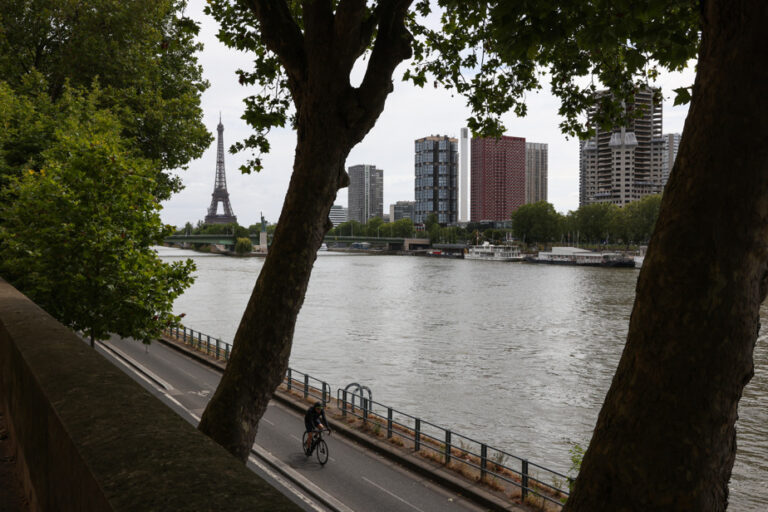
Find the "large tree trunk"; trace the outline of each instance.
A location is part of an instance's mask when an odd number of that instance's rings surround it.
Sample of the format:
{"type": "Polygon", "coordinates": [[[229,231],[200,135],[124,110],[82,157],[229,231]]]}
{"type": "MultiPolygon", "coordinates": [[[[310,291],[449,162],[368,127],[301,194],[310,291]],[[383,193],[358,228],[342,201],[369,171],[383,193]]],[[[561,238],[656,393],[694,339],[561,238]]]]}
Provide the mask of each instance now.
{"type": "Polygon", "coordinates": [[[753,350],[759,328],[759,306],[765,297],[768,272],[768,86],[768,44],[764,35],[768,20],[768,3],[763,0],[720,0],[702,2],[702,44],[693,98],[677,159],[663,198],[660,215],[638,282],[626,347],[604,404],[566,511],[719,511],[727,508],[729,479],[735,456],[735,425],[741,392],[753,374],[753,350]]]}
{"type": "Polygon", "coordinates": [[[233,350],[225,373],[202,417],[198,428],[242,460],[246,460],[256,436],[258,423],[287,369],[296,319],[303,302],[316,254],[331,223],[327,217],[338,190],[349,183],[344,167],[348,153],[371,129],[383,110],[386,97],[392,90],[392,73],[398,64],[411,56],[411,37],[403,24],[411,0],[389,0],[379,2],[379,8],[369,14],[365,1],[345,1],[338,4],[334,13],[331,2],[307,1],[302,6],[303,33],[291,17],[291,12],[284,0],[250,0],[249,5],[260,24],[262,37],[271,50],[278,55],[285,70],[296,110],[297,146],[292,177],[271,247],[235,336],[233,350]],[[356,60],[367,48],[375,32],[375,42],[362,83],[355,89],[349,84],[349,77],[356,60]]]}
{"type": "Polygon", "coordinates": [[[246,460],[256,435],[257,424],[287,369],[296,319],[303,302],[317,252],[330,225],[327,217],[339,187],[346,185],[347,176],[343,168],[349,148],[339,148],[339,142],[330,139],[327,134],[338,134],[341,128],[322,115],[315,115],[311,127],[300,126],[293,173],[273,242],[235,336],[233,347],[227,370],[200,422],[199,429],[217,441],[242,460],[246,460]]]}

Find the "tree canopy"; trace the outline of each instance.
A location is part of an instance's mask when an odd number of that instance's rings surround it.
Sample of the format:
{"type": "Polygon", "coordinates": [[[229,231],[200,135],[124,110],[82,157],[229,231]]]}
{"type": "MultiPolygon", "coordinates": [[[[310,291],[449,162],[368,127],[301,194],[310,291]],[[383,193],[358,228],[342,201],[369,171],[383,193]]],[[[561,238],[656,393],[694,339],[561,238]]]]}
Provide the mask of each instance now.
{"type": "MultiPolygon", "coordinates": [[[[97,107],[98,92],[85,96],[77,95],[65,87],[60,103],[68,106],[67,111],[59,115],[50,146],[39,155],[39,167],[26,169],[21,176],[12,176],[0,195],[0,250],[4,256],[0,263],[0,272],[33,300],[63,323],[87,334],[92,341],[106,338],[112,333],[148,342],[158,336],[164,327],[177,321],[171,310],[173,301],[191,282],[192,262],[162,263],[152,248],[173,231],[162,223],[158,214],[160,207],[153,193],[157,170],[152,161],[137,155],[126,145],[119,122],[112,114],[97,107]]],[[[7,85],[0,83],[0,101],[6,105],[13,99],[7,85]]]]}
{"type": "MultiPolygon", "coordinates": [[[[200,157],[213,138],[201,122],[200,94],[208,87],[194,53],[202,47],[194,40],[198,26],[183,14],[185,0],[154,0],[138,2],[116,2],[109,0],[90,0],[86,3],[54,0],[6,0],[0,15],[0,76],[19,94],[47,94],[54,104],[63,98],[66,87],[89,90],[96,81],[100,89],[99,106],[110,109],[120,122],[123,136],[146,158],[154,160],[159,171],[183,167],[192,159],[200,157]]],[[[54,122],[43,119],[33,124],[23,111],[6,119],[5,129],[18,133],[9,138],[13,143],[2,148],[7,154],[4,174],[14,170],[16,174],[29,162],[33,164],[52,137],[54,122]]],[[[180,184],[167,173],[159,172],[155,194],[166,200],[180,184]]]]}

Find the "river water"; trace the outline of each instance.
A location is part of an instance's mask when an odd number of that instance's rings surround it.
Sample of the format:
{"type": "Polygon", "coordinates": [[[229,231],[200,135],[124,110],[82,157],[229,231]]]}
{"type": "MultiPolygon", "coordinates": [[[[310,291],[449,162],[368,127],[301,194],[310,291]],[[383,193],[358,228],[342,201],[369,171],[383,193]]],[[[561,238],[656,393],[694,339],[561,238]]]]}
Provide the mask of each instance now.
{"type": "MultiPolygon", "coordinates": [[[[374,400],[561,472],[568,472],[572,445],[587,446],[601,405],[617,365],[625,341],[638,273],[635,269],[584,268],[397,256],[374,256],[321,252],[316,261],[304,305],[298,317],[290,366],[330,383],[334,390],[356,381],[371,388],[374,400]]],[[[191,257],[197,265],[196,282],[175,302],[174,313],[185,313],[184,325],[227,341],[232,339],[264,260],[257,258],[235,258],[160,247],[157,252],[167,261],[191,257]]],[[[755,376],[746,388],[739,407],[737,458],[730,486],[730,511],[764,511],[768,503],[768,414],[764,405],[768,396],[768,345],[764,329],[755,348],[755,376]]],[[[763,307],[763,325],[768,324],[768,308],[763,307]]]]}

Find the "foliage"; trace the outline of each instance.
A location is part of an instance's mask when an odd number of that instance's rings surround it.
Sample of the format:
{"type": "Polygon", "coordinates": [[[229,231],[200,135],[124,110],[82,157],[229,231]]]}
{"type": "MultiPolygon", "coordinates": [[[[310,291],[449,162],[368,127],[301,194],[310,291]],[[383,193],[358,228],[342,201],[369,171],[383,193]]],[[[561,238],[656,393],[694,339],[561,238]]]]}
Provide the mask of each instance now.
{"type": "Polygon", "coordinates": [[[157,170],[152,161],[136,155],[121,136],[122,128],[114,116],[97,108],[98,93],[80,97],[65,89],[63,94],[71,108],[54,132],[51,145],[41,156],[41,168],[26,170],[22,176],[10,178],[7,188],[1,192],[0,213],[0,249],[4,256],[0,263],[0,271],[16,286],[60,321],[87,334],[91,340],[104,339],[112,333],[148,342],[159,335],[163,327],[179,320],[171,312],[173,300],[191,283],[192,261],[164,264],[150,247],[171,233],[173,227],[162,225],[159,215],[160,206],[152,192],[157,170]]]}
{"type": "Polygon", "coordinates": [[[568,472],[569,476],[569,490],[572,491],[574,482],[580,470],[585,451],[581,445],[575,443],[569,450],[571,465],[568,472]]]}
{"type": "MultiPolygon", "coordinates": [[[[67,87],[84,90],[98,82],[102,91],[98,106],[111,110],[121,123],[122,137],[143,156],[157,162],[156,195],[166,200],[180,185],[176,179],[159,170],[179,168],[201,155],[213,139],[201,122],[200,94],[208,87],[195,55],[202,47],[193,40],[198,31],[197,25],[183,15],[185,0],[150,0],[139,2],[116,2],[109,0],[90,0],[86,3],[55,0],[5,0],[0,18],[0,74],[20,96],[29,94],[32,101],[39,101],[38,95],[43,93],[55,104],[64,98],[67,87]],[[28,90],[30,83],[37,84],[33,91],[28,90]]],[[[51,121],[43,116],[35,123],[21,111],[12,116],[4,128],[26,136],[12,148],[13,157],[7,163],[16,167],[16,175],[31,160],[35,170],[35,160],[51,141],[51,121]]]]}
{"type": "Polygon", "coordinates": [[[529,243],[549,242],[558,239],[561,233],[562,217],[555,210],[553,205],[545,201],[538,202],[521,206],[513,212],[511,216],[514,234],[519,240],[529,243]]]}
{"type": "Polygon", "coordinates": [[[623,211],[626,221],[626,241],[633,241],[637,243],[646,243],[649,241],[659,215],[661,203],[661,195],[652,195],[624,206],[623,211]]]}
{"type": "Polygon", "coordinates": [[[235,253],[240,254],[246,254],[252,252],[253,248],[253,245],[250,238],[245,237],[237,238],[235,246],[235,253]]]}
{"type": "MultiPolygon", "coordinates": [[[[626,124],[621,120],[640,112],[625,112],[620,104],[630,99],[637,89],[651,84],[661,69],[681,70],[696,54],[700,35],[698,29],[698,2],[691,0],[648,0],[636,2],[617,2],[610,0],[559,0],[508,2],[481,0],[438,0],[442,12],[440,28],[434,29],[422,25],[420,16],[412,16],[410,29],[416,34],[414,64],[404,77],[423,87],[430,75],[436,84],[452,88],[467,96],[473,115],[468,124],[473,132],[500,135],[503,131],[499,115],[511,110],[518,116],[526,115],[525,95],[527,91],[541,89],[542,76],[549,75],[551,92],[561,99],[562,130],[566,133],[585,138],[592,132],[584,122],[584,114],[595,108],[594,119],[604,126],[626,124]],[[612,91],[614,95],[596,98],[597,84],[612,91]]],[[[417,11],[423,17],[432,12],[433,7],[428,0],[417,2],[417,11]]],[[[688,101],[687,87],[677,90],[676,104],[688,101]]]]}

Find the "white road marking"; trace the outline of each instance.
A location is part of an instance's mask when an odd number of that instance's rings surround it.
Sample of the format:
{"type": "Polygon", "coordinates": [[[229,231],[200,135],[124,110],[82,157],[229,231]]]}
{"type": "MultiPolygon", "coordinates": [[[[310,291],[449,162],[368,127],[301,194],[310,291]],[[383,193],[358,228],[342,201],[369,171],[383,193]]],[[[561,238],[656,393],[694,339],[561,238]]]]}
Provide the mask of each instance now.
{"type": "Polygon", "coordinates": [[[263,417],[262,417],[260,421],[263,421],[272,426],[276,425],[275,424],[275,423],[263,417]]]}
{"type": "Polygon", "coordinates": [[[395,498],[403,503],[420,512],[424,512],[424,511],[388,490],[382,487],[370,480],[365,477],[362,477],[363,480],[375,487],[395,498]]]}
{"type": "Polygon", "coordinates": [[[173,387],[168,383],[155,374],[120,350],[112,346],[106,345],[104,342],[100,342],[101,346],[107,351],[125,360],[130,364],[135,366],[138,370],[148,376],[149,378],[154,380],[167,391],[173,390],[173,387]]]}
{"type": "Polygon", "coordinates": [[[311,499],[293,486],[286,480],[263,464],[251,454],[248,460],[273,479],[282,485],[293,494],[314,510],[318,512],[326,512],[326,509],[322,508],[311,499]]]}

